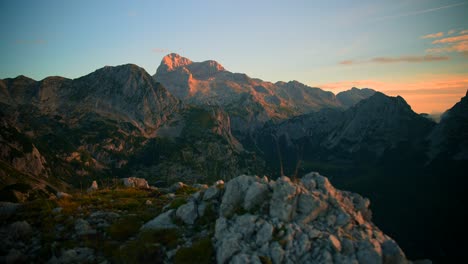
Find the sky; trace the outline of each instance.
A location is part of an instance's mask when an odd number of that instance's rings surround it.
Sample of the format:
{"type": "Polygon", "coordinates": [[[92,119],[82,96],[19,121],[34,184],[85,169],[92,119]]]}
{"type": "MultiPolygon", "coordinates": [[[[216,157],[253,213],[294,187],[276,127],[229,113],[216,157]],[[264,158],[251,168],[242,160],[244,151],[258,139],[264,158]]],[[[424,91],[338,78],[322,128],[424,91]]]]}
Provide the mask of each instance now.
{"type": "Polygon", "coordinates": [[[294,80],[337,93],[355,87],[369,87],[392,96],[402,95],[416,112],[436,113],[445,111],[464,96],[468,88],[468,0],[388,0],[368,0],[362,1],[340,0],[314,1],[238,0],[234,1],[132,0],[67,1],[45,0],[1,0],[0,5],[0,79],[25,75],[39,81],[47,76],[80,77],[106,65],[137,64],[153,76],[164,55],[174,52],[195,61],[216,60],[229,71],[245,73],[250,76],[272,82],[294,80]]]}

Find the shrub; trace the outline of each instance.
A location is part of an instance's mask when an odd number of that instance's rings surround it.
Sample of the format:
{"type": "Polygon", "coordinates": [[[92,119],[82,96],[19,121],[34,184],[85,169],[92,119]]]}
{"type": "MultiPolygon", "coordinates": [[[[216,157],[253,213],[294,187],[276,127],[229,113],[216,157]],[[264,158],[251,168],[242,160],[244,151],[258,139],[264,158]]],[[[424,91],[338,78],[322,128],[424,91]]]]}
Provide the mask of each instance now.
{"type": "Polygon", "coordinates": [[[214,250],[212,244],[211,238],[204,238],[192,243],[192,247],[180,248],[176,253],[174,260],[174,264],[195,263],[212,263],[214,260],[214,250]]]}

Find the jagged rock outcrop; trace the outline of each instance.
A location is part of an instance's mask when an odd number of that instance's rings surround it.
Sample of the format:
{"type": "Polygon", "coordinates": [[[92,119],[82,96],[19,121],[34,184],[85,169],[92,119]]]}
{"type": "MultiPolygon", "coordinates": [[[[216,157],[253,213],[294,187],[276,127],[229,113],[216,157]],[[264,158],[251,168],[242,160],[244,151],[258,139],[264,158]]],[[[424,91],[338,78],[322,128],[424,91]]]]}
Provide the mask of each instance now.
{"type": "Polygon", "coordinates": [[[157,81],[162,83],[173,95],[186,102],[199,105],[216,105],[221,106],[230,114],[234,131],[248,131],[260,127],[269,120],[278,120],[326,107],[337,107],[341,106],[333,93],[324,91],[318,88],[313,88],[295,81],[271,83],[250,77],[244,74],[229,72],[221,65],[215,61],[194,62],[177,54],[172,53],[164,57],[154,76],[157,81]]]}
{"type": "MultiPolygon", "coordinates": [[[[215,216],[214,233],[210,234],[216,253],[216,263],[262,263],[266,261],[277,263],[408,263],[405,255],[396,242],[382,232],[371,221],[370,201],[357,194],[335,189],[326,177],[314,172],[294,181],[284,176],[275,181],[264,177],[241,175],[223,185],[217,184],[196,193],[183,205],[175,211],[171,209],[144,225],[143,229],[154,229],[175,228],[174,223],[181,221],[188,226],[200,223],[208,212],[206,208],[210,207],[215,216]]],[[[192,234],[195,238],[200,235],[192,234]]]]}

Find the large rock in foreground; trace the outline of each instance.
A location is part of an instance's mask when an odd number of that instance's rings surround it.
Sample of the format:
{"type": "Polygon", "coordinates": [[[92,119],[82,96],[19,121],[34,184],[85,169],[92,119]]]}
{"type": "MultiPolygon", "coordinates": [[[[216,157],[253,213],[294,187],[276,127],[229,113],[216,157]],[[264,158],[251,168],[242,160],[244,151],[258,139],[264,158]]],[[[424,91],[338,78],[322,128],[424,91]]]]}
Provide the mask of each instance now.
{"type": "Polygon", "coordinates": [[[316,173],[309,173],[299,180],[293,181],[287,177],[282,177],[275,181],[255,176],[242,175],[231,180],[224,185],[215,185],[196,193],[188,200],[187,204],[180,207],[176,214],[170,214],[176,222],[181,220],[190,226],[200,224],[196,219],[203,219],[207,207],[214,208],[215,220],[214,234],[210,233],[216,253],[216,263],[299,263],[408,263],[405,255],[396,242],[382,232],[371,221],[370,201],[357,194],[338,190],[331,185],[327,178],[316,173]],[[219,195],[212,195],[213,190],[218,191],[219,195]],[[184,210],[192,207],[198,210],[184,210]]]}

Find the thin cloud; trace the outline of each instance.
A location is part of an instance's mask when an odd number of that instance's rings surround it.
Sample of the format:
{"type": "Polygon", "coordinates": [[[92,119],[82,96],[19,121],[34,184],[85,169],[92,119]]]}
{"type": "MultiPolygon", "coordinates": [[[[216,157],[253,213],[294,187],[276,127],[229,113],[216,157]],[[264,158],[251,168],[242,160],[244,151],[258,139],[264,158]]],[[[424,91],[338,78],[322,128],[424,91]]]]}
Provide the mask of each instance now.
{"type": "Polygon", "coordinates": [[[346,60],[339,62],[339,64],[344,65],[351,65],[357,63],[355,61],[351,60],[346,60]]]}
{"type": "Polygon", "coordinates": [[[434,8],[421,10],[405,13],[401,14],[386,16],[382,17],[376,20],[384,20],[391,19],[416,15],[432,12],[444,9],[446,9],[458,6],[464,5],[467,3],[465,2],[460,2],[462,3],[458,3],[450,5],[442,6],[434,8]]]}
{"type": "Polygon", "coordinates": [[[467,41],[468,39],[468,33],[467,35],[463,35],[452,37],[445,38],[433,41],[432,44],[452,43],[457,42],[463,41],[467,41]]]}
{"type": "Polygon", "coordinates": [[[447,35],[451,35],[455,33],[457,31],[453,29],[451,31],[450,29],[447,33],[447,35]]]}
{"type": "Polygon", "coordinates": [[[444,32],[439,32],[437,33],[430,34],[422,36],[421,37],[422,39],[435,38],[443,37],[444,36],[444,32]]]}
{"type": "Polygon", "coordinates": [[[461,30],[459,34],[461,35],[466,34],[468,34],[468,30],[462,30],[462,32],[461,30]]]}
{"type": "Polygon", "coordinates": [[[443,61],[448,60],[451,58],[447,56],[445,56],[423,55],[425,56],[411,56],[389,57],[378,57],[372,58],[368,60],[363,60],[359,61],[353,60],[346,60],[339,62],[339,64],[344,65],[362,64],[367,63],[383,64],[396,63],[406,62],[407,63],[420,63],[424,62],[443,61]]]}
{"type": "Polygon", "coordinates": [[[431,53],[435,53],[454,52],[460,52],[464,53],[464,56],[468,51],[468,39],[467,41],[463,41],[455,43],[455,44],[444,47],[431,48],[426,50],[426,52],[431,53]]]}

